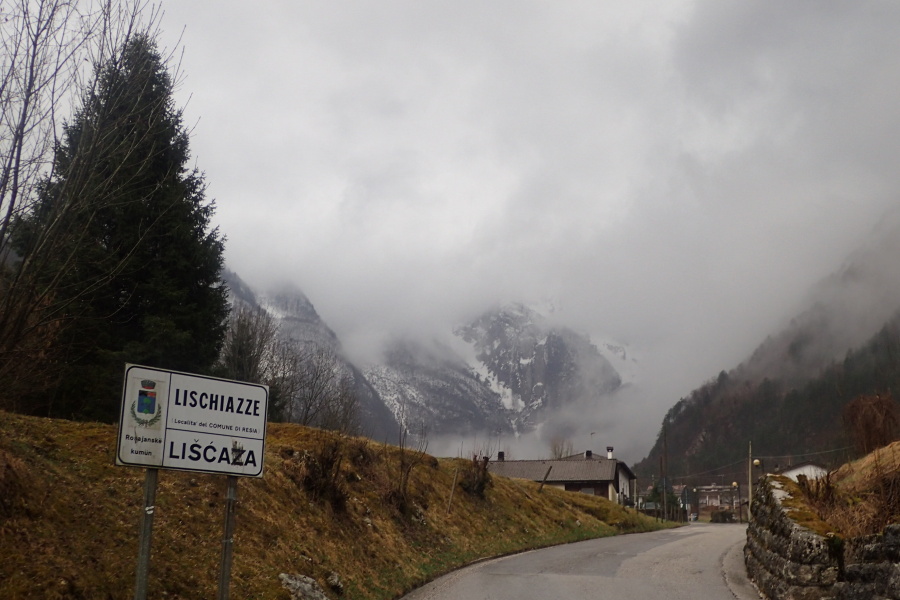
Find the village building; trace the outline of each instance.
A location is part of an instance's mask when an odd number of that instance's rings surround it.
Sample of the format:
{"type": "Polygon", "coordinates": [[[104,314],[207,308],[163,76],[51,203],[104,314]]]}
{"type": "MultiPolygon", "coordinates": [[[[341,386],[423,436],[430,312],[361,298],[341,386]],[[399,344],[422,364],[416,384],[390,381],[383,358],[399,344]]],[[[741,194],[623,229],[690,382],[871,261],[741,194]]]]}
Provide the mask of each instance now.
{"type": "Polygon", "coordinates": [[[489,473],[512,478],[527,479],[561,489],[605,497],[611,501],[624,505],[633,506],[636,489],[636,477],[625,463],[613,457],[613,447],[607,447],[607,457],[598,456],[590,450],[577,454],[554,460],[505,460],[504,452],[499,452],[497,460],[489,463],[489,473]]]}
{"type": "Polygon", "coordinates": [[[810,462],[803,462],[792,466],[784,467],[779,473],[797,482],[799,474],[805,476],[807,479],[812,480],[823,478],[829,472],[826,468],[816,463],[810,462]]]}

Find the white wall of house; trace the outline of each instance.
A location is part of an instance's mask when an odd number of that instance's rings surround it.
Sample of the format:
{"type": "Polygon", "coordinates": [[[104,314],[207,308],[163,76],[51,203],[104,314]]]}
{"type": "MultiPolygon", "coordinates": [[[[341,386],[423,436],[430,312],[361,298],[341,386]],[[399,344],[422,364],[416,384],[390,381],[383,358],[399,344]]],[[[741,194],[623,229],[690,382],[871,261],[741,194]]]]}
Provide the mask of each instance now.
{"type": "Polygon", "coordinates": [[[782,472],[783,475],[795,481],[796,481],[799,474],[805,475],[808,479],[818,479],[825,476],[828,473],[826,469],[817,465],[808,464],[796,467],[784,469],[782,472]]]}
{"type": "Polygon", "coordinates": [[[621,498],[632,498],[631,481],[624,469],[617,469],[618,487],[621,498]]]}

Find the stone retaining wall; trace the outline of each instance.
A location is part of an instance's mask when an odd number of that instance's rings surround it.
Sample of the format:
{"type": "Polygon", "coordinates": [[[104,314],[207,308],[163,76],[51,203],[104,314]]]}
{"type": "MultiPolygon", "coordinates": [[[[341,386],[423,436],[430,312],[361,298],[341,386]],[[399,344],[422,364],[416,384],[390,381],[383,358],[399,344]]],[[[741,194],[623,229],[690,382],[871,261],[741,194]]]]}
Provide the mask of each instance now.
{"type": "Polygon", "coordinates": [[[777,480],[767,479],[757,486],[754,493],[752,519],[749,526],[744,554],[748,575],[764,597],[773,600],[861,600],[900,599],[900,525],[887,526],[883,534],[846,540],[834,535],[821,536],[794,522],[790,517],[790,510],[783,506],[781,500],[788,495],[777,480]]]}

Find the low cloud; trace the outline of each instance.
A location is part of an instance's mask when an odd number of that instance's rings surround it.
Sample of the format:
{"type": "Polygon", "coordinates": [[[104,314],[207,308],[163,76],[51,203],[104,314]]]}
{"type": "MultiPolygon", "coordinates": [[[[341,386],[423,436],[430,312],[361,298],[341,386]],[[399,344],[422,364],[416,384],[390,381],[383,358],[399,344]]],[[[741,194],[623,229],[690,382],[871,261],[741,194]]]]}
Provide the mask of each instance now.
{"type": "Polygon", "coordinates": [[[228,238],[227,261],[243,278],[262,288],[287,279],[302,288],[351,352],[369,356],[388,335],[443,331],[499,301],[554,299],[570,327],[632,343],[645,357],[639,385],[611,411],[626,446],[649,448],[665,409],[704,380],[734,365],[801,307],[809,287],[835,269],[896,201],[900,132],[900,7],[880,1],[840,5],[715,2],[551,4],[466,2],[349,4],[274,2],[255,12],[238,2],[184,3],[168,6],[164,24],[174,34],[184,29],[186,121],[196,123],[191,148],[218,204],[217,219],[228,238]]]}

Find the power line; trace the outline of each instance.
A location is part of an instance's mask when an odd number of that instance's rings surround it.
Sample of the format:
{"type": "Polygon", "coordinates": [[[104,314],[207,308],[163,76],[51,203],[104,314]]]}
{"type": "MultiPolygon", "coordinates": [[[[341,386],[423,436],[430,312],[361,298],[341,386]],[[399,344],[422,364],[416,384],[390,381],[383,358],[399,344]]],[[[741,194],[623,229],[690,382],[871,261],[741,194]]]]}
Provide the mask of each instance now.
{"type": "MultiPolygon", "coordinates": [[[[755,455],[754,458],[768,460],[784,458],[799,458],[827,454],[836,453],[848,450],[853,449],[853,445],[840,448],[808,453],[774,455],[768,456],[759,456],[755,455]]],[[[684,479],[706,475],[727,469],[738,465],[742,465],[746,464],[746,459],[742,459],[726,465],[715,467],[709,470],[701,472],[691,473],[679,476],[671,476],[672,480],[678,479],[682,480],[684,479]]]]}
{"type": "Polygon", "coordinates": [[[766,459],[772,459],[788,457],[793,457],[797,458],[802,457],[813,456],[825,454],[835,453],[847,450],[853,449],[853,446],[846,446],[846,447],[830,450],[809,453],[795,454],[787,454],[768,456],[755,456],[755,458],[766,459]]]}
{"type": "Polygon", "coordinates": [[[742,459],[735,462],[731,463],[727,465],[720,466],[706,471],[694,473],[687,474],[677,477],[673,477],[673,479],[683,479],[691,477],[695,477],[712,473],[732,467],[738,465],[742,465],[746,463],[746,459],[742,459]]]}

